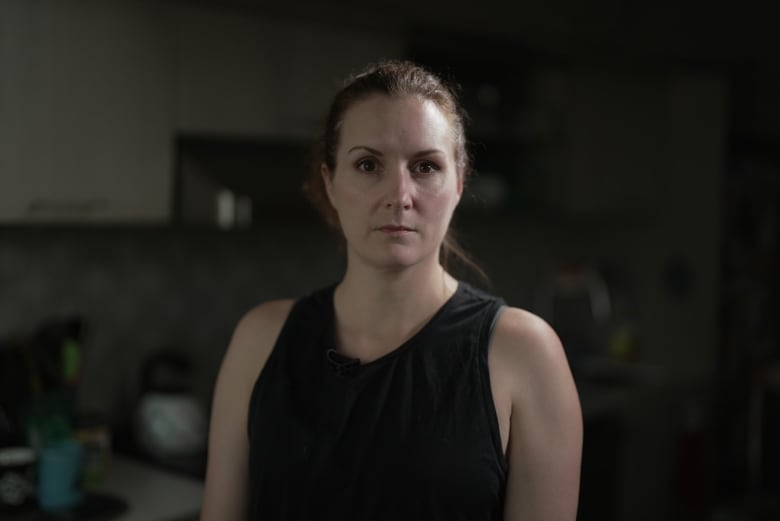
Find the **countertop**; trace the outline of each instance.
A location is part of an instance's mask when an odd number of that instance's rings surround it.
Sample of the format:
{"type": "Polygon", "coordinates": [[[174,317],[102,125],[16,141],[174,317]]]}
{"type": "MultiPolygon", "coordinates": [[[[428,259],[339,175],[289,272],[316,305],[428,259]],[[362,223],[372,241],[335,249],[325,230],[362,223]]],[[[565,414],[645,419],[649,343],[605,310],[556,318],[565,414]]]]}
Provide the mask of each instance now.
{"type": "Polygon", "coordinates": [[[85,492],[91,500],[77,509],[59,514],[46,514],[34,508],[13,514],[3,512],[2,519],[6,521],[169,521],[184,521],[197,520],[200,510],[203,493],[203,482],[123,455],[113,455],[105,480],[98,486],[91,487],[85,492]]]}
{"type": "Polygon", "coordinates": [[[99,487],[95,487],[93,491],[105,493],[122,498],[128,505],[127,511],[119,517],[113,518],[117,521],[171,521],[190,518],[195,519],[199,513],[203,494],[203,485],[201,481],[166,470],[162,470],[147,463],[116,455],[112,460],[110,468],[105,480],[99,487]]]}

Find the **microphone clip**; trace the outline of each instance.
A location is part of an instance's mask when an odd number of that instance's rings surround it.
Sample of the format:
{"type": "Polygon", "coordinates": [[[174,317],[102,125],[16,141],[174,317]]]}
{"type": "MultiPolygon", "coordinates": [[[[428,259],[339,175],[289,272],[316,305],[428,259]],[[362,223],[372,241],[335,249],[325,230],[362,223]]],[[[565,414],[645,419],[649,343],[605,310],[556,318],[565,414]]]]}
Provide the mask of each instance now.
{"type": "Polygon", "coordinates": [[[345,356],[332,349],[328,349],[326,353],[326,357],[329,364],[333,369],[338,377],[342,377],[347,376],[355,371],[360,365],[360,358],[353,358],[345,356]]]}

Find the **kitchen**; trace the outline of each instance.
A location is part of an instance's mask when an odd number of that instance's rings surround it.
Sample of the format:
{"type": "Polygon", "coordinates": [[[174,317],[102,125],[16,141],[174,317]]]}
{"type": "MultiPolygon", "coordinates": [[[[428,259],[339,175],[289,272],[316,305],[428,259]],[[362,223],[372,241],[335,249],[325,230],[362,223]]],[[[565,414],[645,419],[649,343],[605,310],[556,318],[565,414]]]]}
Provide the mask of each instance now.
{"type": "MultiPolygon", "coordinates": [[[[101,485],[129,502],[121,519],[133,519],[155,500],[127,491],[153,474],[179,503],[161,514],[144,513],[142,519],[174,519],[198,514],[200,453],[195,447],[186,463],[137,446],[136,420],[142,400],[155,390],[187,396],[193,423],[208,411],[214,378],[233,327],[243,312],[262,300],[301,295],[338,278],[343,262],[332,236],[297,195],[295,175],[265,177],[262,190],[235,180],[221,166],[246,151],[241,167],[251,171],[305,169],[305,146],[317,135],[325,107],[341,76],[379,57],[409,57],[452,70],[470,107],[477,173],[456,224],[465,245],[491,277],[491,287],[513,305],[536,311],[555,323],[555,309],[570,311],[570,335],[597,335],[578,369],[587,432],[595,432],[584,456],[582,519],[670,519],[711,507],[713,485],[703,491],[675,484],[680,464],[703,481],[704,461],[676,456],[682,441],[703,445],[719,372],[721,279],[729,124],[730,83],[722,67],[663,65],[648,56],[645,66],[564,53],[551,35],[544,46],[541,30],[529,31],[529,43],[461,31],[457,53],[395,23],[379,29],[355,22],[201,2],[10,1],[0,6],[0,109],[0,346],[24,344],[48,319],[81,318],[78,410],[96,415],[112,436],[114,454],[101,485]],[[591,298],[608,287],[610,314],[597,314],[591,298]],[[172,354],[157,376],[143,371],[161,353],[172,354]],[[269,164],[271,146],[288,151],[269,164]]],[[[448,30],[459,29],[454,13],[448,30]]]]}

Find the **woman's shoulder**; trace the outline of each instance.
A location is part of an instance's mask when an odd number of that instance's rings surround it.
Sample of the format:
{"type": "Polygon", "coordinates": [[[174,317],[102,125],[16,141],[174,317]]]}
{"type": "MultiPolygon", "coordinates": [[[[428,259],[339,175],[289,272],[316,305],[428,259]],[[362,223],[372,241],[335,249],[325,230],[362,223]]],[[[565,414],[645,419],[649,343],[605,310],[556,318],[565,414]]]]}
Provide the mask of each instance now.
{"type": "Polygon", "coordinates": [[[247,349],[253,351],[265,347],[270,348],[275,341],[296,300],[291,298],[266,301],[255,306],[246,312],[241,318],[235,328],[231,342],[231,348],[235,347],[240,350],[247,349]]]}
{"type": "Polygon", "coordinates": [[[295,303],[296,299],[289,298],[287,299],[281,299],[271,300],[257,304],[243,315],[236,326],[236,333],[247,334],[260,334],[265,336],[269,329],[280,328],[283,323],[286,319],[292,307],[295,303]]]}
{"type": "Polygon", "coordinates": [[[562,347],[558,336],[549,324],[541,317],[527,310],[517,307],[507,306],[496,321],[495,334],[496,342],[500,349],[515,351],[520,351],[532,356],[528,351],[549,350],[557,350],[562,347]]]}
{"type": "Polygon", "coordinates": [[[278,336],[291,309],[295,303],[295,299],[279,299],[261,303],[248,310],[239,320],[234,330],[223,360],[222,369],[233,374],[238,377],[243,374],[253,380],[257,373],[263,366],[271,352],[278,336]]]}
{"type": "Polygon", "coordinates": [[[253,359],[259,355],[267,357],[272,349],[286,322],[292,313],[298,313],[299,318],[313,314],[320,315],[332,298],[333,286],[329,286],[311,292],[300,298],[291,298],[271,300],[258,304],[246,312],[241,318],[235,328],[228,351],[237,351],[239,357],[249,356],[253,359]]]}
{"type": "Polygon", "coordinates": [[[513,307],[506,307],[496,322],[491,345],[491,356],[494,362],[492,365],[502,372],[508,381],[515,382],[512,395],[532,398],[546,393],[536,392],[551,385],[563,385],[567,388],[572,381],[572,377],[564,347],[552,327],[543,319],[537,315],[524,309],[513,307]]]}

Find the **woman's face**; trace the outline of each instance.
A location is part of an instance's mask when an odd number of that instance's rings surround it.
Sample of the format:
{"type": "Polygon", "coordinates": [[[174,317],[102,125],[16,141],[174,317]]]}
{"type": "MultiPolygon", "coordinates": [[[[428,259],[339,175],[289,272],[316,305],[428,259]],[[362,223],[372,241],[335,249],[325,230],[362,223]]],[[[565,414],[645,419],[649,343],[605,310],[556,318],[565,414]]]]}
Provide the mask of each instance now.
{"type": "Polygon", "coordinates": [[[379,268],[396,269],[427,261],[438,263],[439,250],[462,191],[462,176],[456,165],[454,136],[450,120],[434,102],[416,96],[394,97],[376,94],[356,103],[346,111],[342,123],[334,173],[323,166],[322,171],[329,198],[337,212],[346,241],[350,263],[359,260],[379,268]]]}

